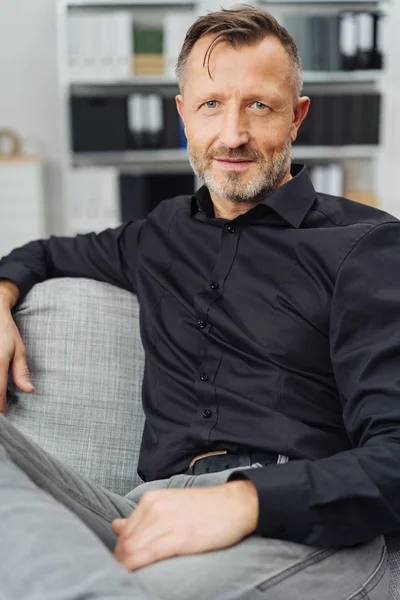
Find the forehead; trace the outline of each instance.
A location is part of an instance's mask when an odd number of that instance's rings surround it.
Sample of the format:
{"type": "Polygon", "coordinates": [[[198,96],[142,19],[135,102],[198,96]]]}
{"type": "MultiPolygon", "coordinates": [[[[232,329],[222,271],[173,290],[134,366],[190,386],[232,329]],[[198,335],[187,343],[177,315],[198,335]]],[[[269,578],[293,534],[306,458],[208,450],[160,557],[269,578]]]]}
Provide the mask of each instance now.
{"type": "Polygon", "coordinates": [[[206,35],[199,39],[194,46],[188,58],[186,77],[186,81],[190,80],[190,87],[198,89],[202,87],[212,88],[217,87],[221,84],[238,86],[244,91],[248,86],[253,88],[253,92],[257,92],[254,86],[273,86],[283,93],[292,93],[291,80],[292,69],[289,57],[285,49],[277,38],[271,35],[265,37],[261,42],[250,45],[239,45],[235,48],[225,42],[218,43],[207,56],[207,60],[205,61],[207,50],[215,38],[215,35],[206,35]]]}

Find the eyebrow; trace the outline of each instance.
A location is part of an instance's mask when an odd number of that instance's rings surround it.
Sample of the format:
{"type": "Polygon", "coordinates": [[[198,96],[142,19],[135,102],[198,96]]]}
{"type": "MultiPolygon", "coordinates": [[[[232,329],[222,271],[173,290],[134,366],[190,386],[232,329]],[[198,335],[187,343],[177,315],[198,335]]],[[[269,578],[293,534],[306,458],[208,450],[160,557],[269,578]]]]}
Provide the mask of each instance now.
{"type": "MultiPolygon", "coordinates": [[[[240,99],[244,103],[251,101],[256,101],[263,98],[266,102],[270,101],[279,103],[284,101],[283,95],[278,92],[274,90],[260,90],[262,91],[247,94],[247,95],[240,99]]],[[[215,100],[224,99],[228,97],[226,93],[215,90],[210,89],[208,93],[203,91],[198,95],[194,97],[193,102],[195,104],[206,102],[208,100],[215,100]]]]}

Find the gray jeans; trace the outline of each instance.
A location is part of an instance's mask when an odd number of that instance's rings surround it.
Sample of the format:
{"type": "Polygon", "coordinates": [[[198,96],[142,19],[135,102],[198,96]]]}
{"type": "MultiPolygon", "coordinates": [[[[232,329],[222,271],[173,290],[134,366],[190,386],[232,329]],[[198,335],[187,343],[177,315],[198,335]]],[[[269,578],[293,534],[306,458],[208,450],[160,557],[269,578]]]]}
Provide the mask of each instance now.
{"type": "Polygon", "coordinates": [[[264,600],[385,600],[388,590],[388,574],[385,545],[381,538],[350,549],[323,549],[253,536],[228,549],[199,555],[179,557],[163,561],[129,574],[113,557],[112,553],[116,540],[110,525],[114,518],[128,516],[145,492],[151,489],[213,486],[224,483],[231,471],[198,476],[178,475],[168,479],[141,485],[125,497],[121,497],[85,479],[47,454],[16,430],[5,417],[0,416],[0,600],[264,600]]]}

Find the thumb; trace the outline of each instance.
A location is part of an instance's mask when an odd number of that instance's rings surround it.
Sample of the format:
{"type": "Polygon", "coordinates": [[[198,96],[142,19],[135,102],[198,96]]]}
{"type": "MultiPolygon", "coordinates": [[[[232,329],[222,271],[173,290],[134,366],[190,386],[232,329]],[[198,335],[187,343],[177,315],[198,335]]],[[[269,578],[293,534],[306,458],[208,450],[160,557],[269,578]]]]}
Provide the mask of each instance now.
{"type": "Polygon", "coordinates": [[[31,382],[29,369],[25,357],[25,351],[16,351],[14,357],[12,364],[12,373],[13,379],[15,383],[22,391],[27,392],[33,392],[35,388],[31,382]]]}
{"type": "Polygon", "coordinates": [[[113,531],[116,535],[120,535],[125,526],[128,519],[124,518],[120,518],[122,519],[116,519],[112,521],[112,529],[113,531]]]}

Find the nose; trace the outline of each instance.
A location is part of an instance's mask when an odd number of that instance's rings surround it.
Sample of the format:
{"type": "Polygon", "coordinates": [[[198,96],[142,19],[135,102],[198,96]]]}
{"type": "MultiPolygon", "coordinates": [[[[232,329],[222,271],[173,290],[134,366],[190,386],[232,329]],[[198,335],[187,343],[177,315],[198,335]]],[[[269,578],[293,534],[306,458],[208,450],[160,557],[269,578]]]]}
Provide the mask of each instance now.
{"type": "Polygon", "coordinates": [[[229,148],[237,148],[248,143],[249,141],[249,134],[246,121],[239,111],[230,111],[224,115],[224,117],[219,138],[222,144],[229,148]]]}

